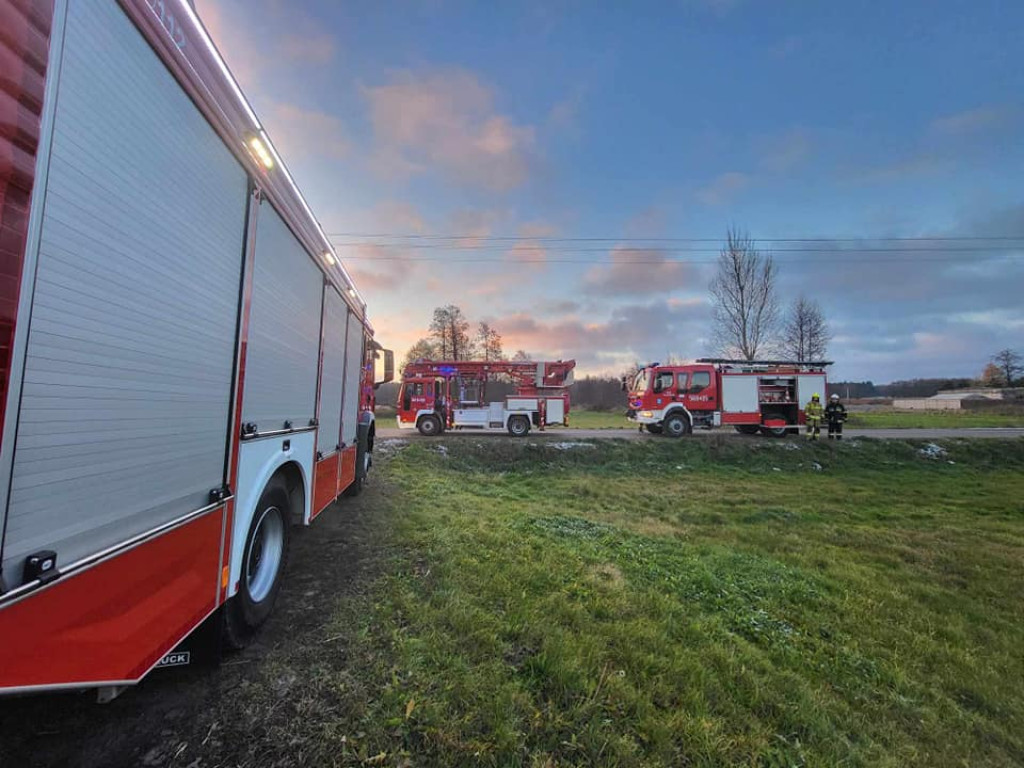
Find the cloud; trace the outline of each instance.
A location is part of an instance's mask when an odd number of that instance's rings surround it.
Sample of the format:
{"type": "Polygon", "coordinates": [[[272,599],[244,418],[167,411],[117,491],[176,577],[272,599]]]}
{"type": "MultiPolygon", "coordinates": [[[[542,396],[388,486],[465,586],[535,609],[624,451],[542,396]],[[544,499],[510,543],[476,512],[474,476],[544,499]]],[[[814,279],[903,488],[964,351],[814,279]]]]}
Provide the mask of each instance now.
{"type": "Polygon", "coordinates": [[[631,304],[612,309],[606,319],[588,322],[574,316],[557,317],[548,321],[538,319],[532,314],[519,313],[493,318],[493,325],[503,336],[505,346],[510,349],[523,348],[540,357],[556,359],[576,358],[580,374],[619,374],[624,366],[636,360],[648,360],[664,354],[663,339],[683,340],[686,352],[695,356],[704,348],[705,340],[707,308],[703,299],[675,301],[656,301],[645,304],[631,304]],[[659,329],[657,334],[651,334],[651,327],[659,329]]]}
{"type": "Polygon", "coordinates": [[[350,153],[352,146],[341,120],[334,116],[317,110],[306,109],[290,103],[277,103],[264,119],[268,127],[268,132],[285,159],[286,163],[291,159],[308,158],[319,158],[331,160],[345,159],[350,153]]]}
{"type": "Polygon", "coordinates": [[[262,3],[242,3],[229,0],[196,0],[196,10],[232,72],[246,93],[259,88],[268,70],[281,65],[282,61],[294,65],[327,65],[336,53],[336,40],[331,34],[323,31],[319,21],[291,4],[267,0],[262,3]]]}
{"type": "Polygon", "coordinates": [[[610,254],[611,264],[592,267],[583,277],[584,290],[592,294],[608,296],[651,295],[662,293],[668,293],[690,287],[695,287],[695,274],[690,265],[672,259],[663,250],[651,248],[640,249],[617,245],[610,254]]]}
{"type": "Polygon", "coordinates": [[[958,136],[981,133],[1000,126],[1010,118],[1010,111],[1003,107],[981,107],[941,117],[932,121],[930,128],[933,133],[941,135],[958,136]]]}
{"type": "Polygon", "coordinates": [[[748,187],[751,181],[748,174],[733,171],[721,174],[706,186],[698,190],[696,194],[697,199],[706,205],[713,206],[721,205],[730,201],[738,194],[748,187]]]}
{"type": "Polygon", "coordinates": [[[278,49],[281,55],[295,62],[326,65],[331,61],[335,54],[336,44],[334,38],[327,33],[308,31],[307,35],[290,33],[282,36],[278,49]]]}
{"type": "Polygon", "coordinates": [[[812,144],[805,132],[798,129],[794,129],[785,134],[768,141],[765,146],[763,154],[759,162],[761,168],[768,172],[780,174],[790,172],[805,162],[811,154],[812,144]]]}
{"type": "Polygon", "coordinates": [[[398,72],[389,84],[363,88],[369,103],[376,147],[370,166],[383,178],[398,179],[431,170],[457,185],[499,192],[507,191],[523,185],[529,177],[535,145],[535,129],[531,126],[518,124],[509,117],[495,112],[495,93],[471,72],[455,69],[428,73],[398,72]]]}

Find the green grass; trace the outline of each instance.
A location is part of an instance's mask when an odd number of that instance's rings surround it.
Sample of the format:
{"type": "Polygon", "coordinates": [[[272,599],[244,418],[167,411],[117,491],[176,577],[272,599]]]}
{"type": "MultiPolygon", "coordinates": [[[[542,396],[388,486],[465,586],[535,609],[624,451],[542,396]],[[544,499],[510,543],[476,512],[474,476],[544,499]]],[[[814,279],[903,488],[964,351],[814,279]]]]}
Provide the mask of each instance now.
{"type": "Polygon", "coordinates": [[[626,419],[625,414],[625,406],[624,408],[614,411],[596,411],[577,409],[571,409],[569,415],[569,424],[571,428],[594,429],[636,429],[636,425],[626,419]]]}
{"type": "Polygon", "coordinates": [[[857,440],[838,445],[710,439],[699,441],[608,441],[560,448],[517,441],[414,441],[381,465],[388,507],[378,512],[391,533],[382,575],[364,595],[342,600],[330,630],[349,644],[343,658],[316,661],[309,712],[328,713],[307,753],[325,761],[402,765],[845,766],[1019,765],[1024,763],[1024,441],[950,441],[946,453],[930,459],[912,442],[857,440]],[[347,720],[329,718],[340,697],[347,720]]]}
{"type": "Polygon", "coordinates": [[[990,413],[983,411],[899,411],[886,410],[867,412],[851,412],[848,426],[852,428],[949,428],[994,427],[1024,427],[1024,408],[1018,412],[990,413]]]}
{"type": "MultiPolygon", "coordinates": [[[[1020,414],[964,411],[911,412],[890,410],[867,412],[852,411],[847,426],[858,429],[887,428],[959,428],[982,427],[1024,427],[1024,408],[1020,414]]],[[[636,428],[632,423],[627,421],[623,411],[606,412],[600,411],[570,410],[570,427],[591,429],[636,428]]]]}

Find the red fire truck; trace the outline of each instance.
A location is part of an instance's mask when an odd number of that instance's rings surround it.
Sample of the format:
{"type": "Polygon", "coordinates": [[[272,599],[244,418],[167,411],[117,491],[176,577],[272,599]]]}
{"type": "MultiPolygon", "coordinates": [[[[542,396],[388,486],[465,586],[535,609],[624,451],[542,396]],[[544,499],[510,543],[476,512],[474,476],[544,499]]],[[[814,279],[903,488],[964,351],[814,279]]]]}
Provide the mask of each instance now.
{"type": "Polygon", "coordinates": [[[398,398],[397,424],[402,429],[418,429],[422,435],[437,435],[448,429],[507,430],[510,435],[520,437],[528,434],[533,425],[541,429],[553,425],[567,425],[570,402],[568,386],[572,384],[575,361],[536,362],[532,361],[440,361],[418,360],[406,365],[398,398]],[[502,401],[486,402],[486,385],[496,377],[506,377],[516,390],[502,401]]]}
{"type": "Polygon", "coordinates": [[[690,433],[696,427],[709,428],[728,425],[745,434],[762,433],[782,438],[805,422],[803,407],[815,392],[824,397],[826,389],[826,368],[831,362],[750,361],[704,358],[694,364],[676,365],[652,364],[639,370],[631,382],[623,382],[628,392],[627,418],[652,433],[678,437],[690,433]]]}
{"type": "Polygon", "coordinates": [[[257,118],[187,0],[0,0],[0,383],[0,694],[63,688],[97,688],[106,699],[162,663],[182,663],[188,652],[168,653],[199,626],[221,628],[227,644],[243,646],[266,619],[278,593],[292,525],[308,525],[341,494],[359,492],[374,450],[374,365],[383,356],[384,381],[394,358],[373,341],[365,304],[257,118]]]}

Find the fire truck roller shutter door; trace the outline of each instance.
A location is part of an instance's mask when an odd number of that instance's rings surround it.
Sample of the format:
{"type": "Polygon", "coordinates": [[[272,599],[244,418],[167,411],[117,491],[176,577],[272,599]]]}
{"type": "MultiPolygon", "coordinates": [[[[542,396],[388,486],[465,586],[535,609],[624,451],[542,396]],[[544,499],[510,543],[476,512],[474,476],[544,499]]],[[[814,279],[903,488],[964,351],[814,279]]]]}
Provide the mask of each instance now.
{"type": "Polygon", "coordinates": [[[346,328],[346,306],[340,295],[332,287],[326,286],[325,291],[323,358],[317,448],[318,452],[326,456],[334,452],[340,441],[340,431],[345,360],[346,328]]]}
{"type": "Polygon", "coordinates": [[[3,555],[5,586],[19,584],[26,555],[42,549],[56,550],[60,568],[208,504],[208,492],[223,483],[247,193],[247,175],[115,2],[73,2],[69,6],[29,332],[3,555]]]}
{"type": "Polygon", "coordinates": [[[364,358],[364,329],[359,317],[349,311],[346,354],[345,381],[342,426],[342,441],[350,447],[356,444],[360,390],[362,385],[362,362],[364,358]]]}
{"type": "Polygon", "coordinates": [[[254,281],[247,352],[242,423],[255,423],[260,432],[279,430],[289,421],[294,428],[307,428],[314,416],[320,339],[321,304],[323,296],[323,277],[319,269],[270,203],[264,202],[260,205],[254,254],[254,281]]]}

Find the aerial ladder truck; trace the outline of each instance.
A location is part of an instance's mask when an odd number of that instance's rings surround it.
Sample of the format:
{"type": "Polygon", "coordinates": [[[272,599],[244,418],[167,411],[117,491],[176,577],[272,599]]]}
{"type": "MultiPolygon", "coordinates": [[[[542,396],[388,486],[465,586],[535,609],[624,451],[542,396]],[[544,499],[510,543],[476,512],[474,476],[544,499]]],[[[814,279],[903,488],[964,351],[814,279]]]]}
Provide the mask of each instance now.
{"type": "Polygon", "coordinates": [[[449,429],[471,429],[485,431],[506,431],[514,437],[526,436],[533,426],[541,430],[553,425],[568,425],[570,398],[568,388],[573,382],[574,361],[436,361],[419,359],[406,365],[397,401],[397,421],[399,429],[416,429],[425,436],[437,435],[449,429]],[[487,384],[503,377],[512,384],[513,392],[501,400],[486,402],[487,384]]]}

